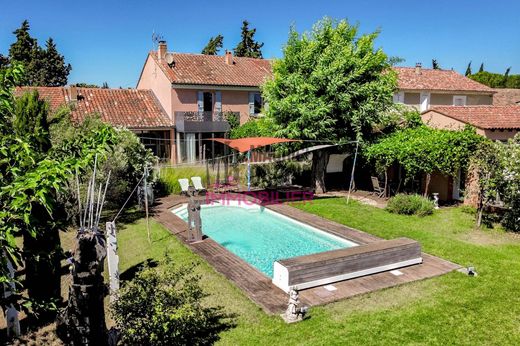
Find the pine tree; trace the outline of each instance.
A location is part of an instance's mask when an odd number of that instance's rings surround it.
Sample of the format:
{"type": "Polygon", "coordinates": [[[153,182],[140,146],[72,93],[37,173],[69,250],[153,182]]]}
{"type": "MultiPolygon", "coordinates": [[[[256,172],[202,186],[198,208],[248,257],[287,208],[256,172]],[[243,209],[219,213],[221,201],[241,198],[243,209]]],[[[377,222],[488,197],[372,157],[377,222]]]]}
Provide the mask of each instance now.
{"type": "Polygon", "coordinates": [[[484,65],[482,62],[481,64],[478,72],[481,73],[479,72],[484,72],[484,65]]]}
{"type": "Polygon", "coordinates": [[[471,61],[470,61],[467,67],[465,74],[465,76],[470,76],[472,74],[471,67],[471,61]]]}
{"type": "Polygon", "coordinates": [[[432,59],[432,68],[436,70],[439,70],[440,68],[440,67],[436,59],[432,59]]]}
{"type": "Polygon", "coordinates": [[[223,46],[223,41],[224,37],[220,34],[215,37],[211,37],[209,41],[201,53],[205,55],[217,55],[219,51],[223,46]]]}
{"type": "Polygon", "coordinates": [[[41,81],[40,85],[51,86],[62,86],[67,84],[67,80],[71,69],[71,65],[65,63],[64,56],[60,54],[57,50],[56,45],[51,37],[46,41],[46,49],[42,52],[43,70],[44,75],[41,81]]]}
{"type": "Polygon", "coordinates": [[[244,19],[241,31],[241,40],[238,44],[234,51],[235,56],[240,57],[263,58],[261,50],[262,46],[263,48],[264,43],[260,43],[254,40],[254,36],[256,32],[256,29],[249,29],[249,24],[247,20],[244,19]]]}

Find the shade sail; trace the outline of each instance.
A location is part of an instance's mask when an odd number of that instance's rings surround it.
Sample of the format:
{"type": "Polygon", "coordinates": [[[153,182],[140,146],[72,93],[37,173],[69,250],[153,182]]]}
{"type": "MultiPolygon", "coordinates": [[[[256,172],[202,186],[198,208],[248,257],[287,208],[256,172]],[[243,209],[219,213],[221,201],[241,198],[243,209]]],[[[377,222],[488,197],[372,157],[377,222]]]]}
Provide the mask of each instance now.
{"type": "Polygon", "coordinates": [[[235,139],[215,138],[209,139],[226,145],[240,152],[246,152],[252,149],[260,148],[265,146],[279,143],[292,142],[298,141],[299,140],[288,139],[269,137],[246,137],[248,138],[235,139]]]}

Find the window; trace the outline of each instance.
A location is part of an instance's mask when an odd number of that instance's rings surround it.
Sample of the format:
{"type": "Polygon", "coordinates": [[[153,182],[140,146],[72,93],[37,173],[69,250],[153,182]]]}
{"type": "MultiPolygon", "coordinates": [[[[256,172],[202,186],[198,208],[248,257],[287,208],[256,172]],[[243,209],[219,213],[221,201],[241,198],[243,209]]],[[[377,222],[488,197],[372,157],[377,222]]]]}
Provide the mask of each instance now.
{"type": "Polygon", "coordinates": [[[262,98],[261,93],[257,92],[251,92],[249,95],[249,111],[250,115],[257,115],[261,113],[263,105],[263,101],[262,98]]]}
{"type": "Polygon", "coordinates": [[[454,97],[453,95],[453,105],[456,106],[465,106],[466,104],[466,96],[455,95],[454,97]]]}
{"type": "Polygon", "coordinates": [[[394,93],[393,98],[393,102],[396,103],[400,103],[404,104],[404,92],[402,91],[398,91],[400,92],[394,93]]]}
{"type": "Polygon", "coordinates": [[[213,108],[213,94],[210,92],[204,92],[203,95],[203,111],[206,112],[212,112],[213,108]]]}

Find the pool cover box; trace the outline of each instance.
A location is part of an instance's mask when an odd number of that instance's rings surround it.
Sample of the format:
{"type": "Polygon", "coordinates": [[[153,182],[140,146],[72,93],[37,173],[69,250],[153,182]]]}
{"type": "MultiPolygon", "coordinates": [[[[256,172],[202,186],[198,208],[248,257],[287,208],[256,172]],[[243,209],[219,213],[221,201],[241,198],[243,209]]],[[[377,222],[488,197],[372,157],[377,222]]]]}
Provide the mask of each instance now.
{"type": "Polygon", "coordinates": [[[287,293],[292,287],[300,290],[344,280],[399,268],[411,265],[422,263],[421,248],[419,242],[406,238],[398,238],[399,239],[377,241],[369,244],[343,249],[296,257],[277,261],[274,264],[274,273],[272,282],[287,293]]]}

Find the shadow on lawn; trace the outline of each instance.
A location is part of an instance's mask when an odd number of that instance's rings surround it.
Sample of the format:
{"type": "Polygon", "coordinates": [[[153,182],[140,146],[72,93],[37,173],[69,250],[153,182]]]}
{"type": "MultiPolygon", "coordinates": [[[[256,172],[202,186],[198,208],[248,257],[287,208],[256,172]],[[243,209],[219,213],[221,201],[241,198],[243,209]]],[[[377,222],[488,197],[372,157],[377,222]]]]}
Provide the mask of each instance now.
{"type": "Polygon", "coordinates": [[[158,266],[159,263],[155,260],[154,260],[150,258],[137,264],[129,268],[120,274],[119,278],[123,281],[131,281],[136,275],[139,271],[146,267],[154,268],[158,266]]]}

